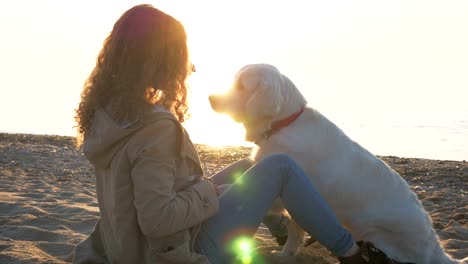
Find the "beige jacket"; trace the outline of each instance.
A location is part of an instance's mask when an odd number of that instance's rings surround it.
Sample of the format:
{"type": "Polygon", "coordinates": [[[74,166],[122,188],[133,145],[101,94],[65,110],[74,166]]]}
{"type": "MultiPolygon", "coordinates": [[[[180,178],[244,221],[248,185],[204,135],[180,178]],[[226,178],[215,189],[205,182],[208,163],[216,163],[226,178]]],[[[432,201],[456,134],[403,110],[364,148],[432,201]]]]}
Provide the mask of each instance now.
{"type": "Polygon", "coordinates": [[[209,263],[205,256],[194,253],[194,242],[202,222],[216,213],[218,209],[218,198],[212,185],[208,182],[200,179],[202,172],[198,155],[187,133],[171,113],[163,112],[153,113],[143,121],[123,125],[117,123],[102,109],[95,114],[90,135],[84,140],[84,153],[95,169],[97,195],[100,213],[100,218],[90,236],[76,246],[72,263],[171,263],[190,264],[209,263]]]}

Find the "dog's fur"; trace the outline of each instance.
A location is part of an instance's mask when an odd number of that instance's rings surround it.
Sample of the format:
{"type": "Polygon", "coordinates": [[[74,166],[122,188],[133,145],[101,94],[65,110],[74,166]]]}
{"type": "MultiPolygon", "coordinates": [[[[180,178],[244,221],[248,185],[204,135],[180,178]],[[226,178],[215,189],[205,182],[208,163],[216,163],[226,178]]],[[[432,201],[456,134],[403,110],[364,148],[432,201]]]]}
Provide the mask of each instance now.
{"type": "MultiPolygon", "coordinates": [[[[339,128],[318,111],[306,106],[306,100],[290,79],[281,73],[274,66],[266,64],[252,64],[241,68],[235,77],[232,89],[224,95],[211,95],[209,99],[213,109],[218,112],[227,113],[235,120],[243,123],[246,130],[246,140],[254,142],[259,146],[253,158],[257,161],[266,155],[273,153],[287,153],[299,163],[309,176],[312,182],[334,211],[341,222],[351,233],[354,239],[372,242],[390,257],[398,261],[428,264],[458,263],[445,253],[435,232],[429,215],[403,178],[380,159],[352,140],[339,128]],[[304,112],[291,124],[270,135],[269,131],[275,121],[282,120],[298,111],[305,106],[304,112]]],[[[295,255],[304,239],[304,231],[293,222],[288,228],[288,240],[281,254],[295,255]]]]}

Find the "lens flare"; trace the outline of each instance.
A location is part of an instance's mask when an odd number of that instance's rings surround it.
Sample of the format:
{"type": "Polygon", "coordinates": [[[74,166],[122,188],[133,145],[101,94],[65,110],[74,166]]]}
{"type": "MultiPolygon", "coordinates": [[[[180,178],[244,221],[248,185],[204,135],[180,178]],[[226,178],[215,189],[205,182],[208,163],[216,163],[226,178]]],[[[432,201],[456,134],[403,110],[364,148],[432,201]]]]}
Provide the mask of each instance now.
{"type": "Polygon", "coordinates": [[[242,179],[239,178],[244,174],[241,172],[236,172],[232,174],[233,182],[234,182],[238,183],[242,185],[242,179]]]}
{"type": "Polygon", "coordinates": [[[248,237],[239,237],[233,241],[232,248],[232,250],[237,259],[240,260],[240,263],[245,264],[252,264],[254,252],[254,249],[255,245],[254,240],[248,237]]]}

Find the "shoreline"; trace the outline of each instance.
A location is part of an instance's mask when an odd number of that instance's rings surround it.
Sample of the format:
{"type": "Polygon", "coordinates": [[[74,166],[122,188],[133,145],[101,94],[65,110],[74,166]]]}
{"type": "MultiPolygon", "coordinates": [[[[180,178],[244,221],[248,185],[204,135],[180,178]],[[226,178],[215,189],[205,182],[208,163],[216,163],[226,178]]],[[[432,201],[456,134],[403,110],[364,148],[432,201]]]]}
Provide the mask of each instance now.
{"type": "MultiPolygon", "coordinates": [[[[0,133],[0,263],[68,263],[63,260],[71,251],[75,245],[90,233],[99,214],[95,194],[93,170],[81,151],[75,148],[74,137],[65,136],[0,133]]],[[[448,253],[459,259],[468,256],[468,162],[462,161],[438,160],[389,156],[379,156],[405,179],[417,195],[432,218],[434,227],[448,253]]],[[[317,243],[302,248],[297,257],[280,257],[270,253],[273,250],[280,250],[264,228],[260,228],[255,237],[258,254],[268,263],[335,263],[336,259],[329,255],[327,250],[317,243]]],[[[249,156],[251,148],[231,146],[215,147],[199,144],[195,144],[207,176],[231,163],[249,156]]]]}
{"type": "MultiPolygon", "coordinates": [[[[3,132],[0,131],[0,142],[4,139],[9,141],[13,140],[17,140],[21,142],[28,143],[37,143],[46,142],[50,144],[62,144],[71,142],[73,146],[75,141],[75,136],[47,134],[16,133],[3,132]]],[[[468,163],[468,158],[460,160],[447,159],[429,158],[408,156],[394,155],[380,155],[376,154],[376,156],[380,158],[384,158],[389,157],[389,158],[412,159],[423,160],[442,161],[459,162],[464,163],[468,163]]],[[[248,149],[252,149],[253,147],[238,145],[217,145],[213,146],[208,144],[194,142],[194,145],[199,146],[203,148],[218,149],[233,148],[248,149]]]]}

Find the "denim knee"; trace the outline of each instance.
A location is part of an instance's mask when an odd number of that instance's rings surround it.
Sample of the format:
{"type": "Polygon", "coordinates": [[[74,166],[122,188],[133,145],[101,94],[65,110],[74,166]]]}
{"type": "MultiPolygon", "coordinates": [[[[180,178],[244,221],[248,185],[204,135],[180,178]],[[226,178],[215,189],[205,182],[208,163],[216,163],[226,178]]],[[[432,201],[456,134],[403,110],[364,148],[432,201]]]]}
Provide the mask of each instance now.
{"type": "Polygon", "coordinates": [[[265,156],[263,159],[264,162],[279,165],[284,166],[284,165],[288,166],[296,163],[288,154],[284,153],[275,153],[265,156]]]}

